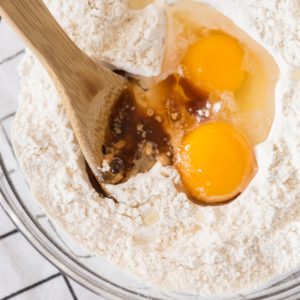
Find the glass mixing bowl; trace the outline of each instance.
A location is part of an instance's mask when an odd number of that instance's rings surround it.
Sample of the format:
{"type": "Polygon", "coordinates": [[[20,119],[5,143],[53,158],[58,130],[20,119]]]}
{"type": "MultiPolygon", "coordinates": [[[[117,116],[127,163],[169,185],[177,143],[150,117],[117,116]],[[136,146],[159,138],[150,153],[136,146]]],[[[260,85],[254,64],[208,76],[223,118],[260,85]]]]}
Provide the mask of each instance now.
{"type": "Polygon", "coordinates": [[[207,298],[199,296],[164,291],[141,282],[119,271],[108,262],[100,257],[93,256],[73,241],[58,227],[48,218],[30,193],[28,186],[22,176],[13,153],[10,138],[10,127],[17,104],[17,97],[19,86],[17,75],[17,66],[23,52],[18,49],[14,50],[15,55],[11,55],[6,59],[1,59],[6,49],[3,45],[3,39],[0,26],[0,147],[0,203],[12,220],[32,245],[43,255],[63,272],[79,283],[107,299],[125,299],[132,300],[151,299],[155,300],[180,299],[190,300],[211,299],[233,299],[237,300],[248,299],[300,299],[300,271],[294,271],[279,277],[270,282],[265,286],[245,294],[234,295],[220,298],[216,297],[207,298]]]}

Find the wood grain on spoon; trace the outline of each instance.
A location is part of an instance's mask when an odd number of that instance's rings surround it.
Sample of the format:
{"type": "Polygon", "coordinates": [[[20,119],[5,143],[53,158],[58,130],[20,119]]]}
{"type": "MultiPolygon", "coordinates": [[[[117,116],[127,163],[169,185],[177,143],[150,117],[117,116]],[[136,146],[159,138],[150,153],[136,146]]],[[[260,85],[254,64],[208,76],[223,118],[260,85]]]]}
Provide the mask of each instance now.
{"type": "Polygon", "coordinates": [[[74,44],[55,20],[41,0],[0,0],[0,13],[14,28],[22,37],[50,74],[58,91],[70,122],[85,158],[104,191],[106,191],[102,183],[102,178],[100,168],[103,158],[101,150],[112,107],[119,98],[126,85],[126,80],[122,77],[103,67],[95,63],[74,44]]]}

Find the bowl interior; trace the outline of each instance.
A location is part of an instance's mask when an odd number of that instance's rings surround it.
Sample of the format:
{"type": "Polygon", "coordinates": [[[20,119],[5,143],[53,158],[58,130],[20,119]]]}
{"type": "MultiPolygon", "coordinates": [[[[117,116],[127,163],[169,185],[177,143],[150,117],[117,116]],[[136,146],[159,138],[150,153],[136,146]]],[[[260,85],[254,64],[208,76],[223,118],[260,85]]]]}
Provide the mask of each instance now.
{"type": "Polygon", "coordinates": [[[300,295],[300,271],[295,271],[275,279],[264,287],[246,294],[242,294],[225,297],[206,297],[168,292],[150,286],[120,271],[103,258],[92,255],[71,239],[60,227],[47,217],[43,210],[31,194],[29,186],[24,179],[20,170],[13,151],[10,136],[10,132],[16,109],[19,84],[17,73],[17,66],[23,52],[18,51],[13,63],[1,69],[0,84],[1,88],[0,93],[0,203],[6,212],[32,245],[50,261],[69,276],[84,286],[108,299],[183,299],[187,300],[192,299],[224,299],[299,299],[300,295]],[[8,102],[10,109],[6,110],[8,102]],[[11,82],[14,78],[13,84],[6,84],[11,82]]]}

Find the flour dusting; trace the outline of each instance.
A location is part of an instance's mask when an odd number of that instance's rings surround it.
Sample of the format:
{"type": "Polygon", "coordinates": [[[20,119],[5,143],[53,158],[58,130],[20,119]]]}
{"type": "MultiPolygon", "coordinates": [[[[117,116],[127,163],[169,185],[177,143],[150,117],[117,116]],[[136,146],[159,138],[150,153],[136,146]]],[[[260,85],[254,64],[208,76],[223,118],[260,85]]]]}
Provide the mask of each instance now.
{"type": "MultiPolygon", "coordinates": [[[[159,287],[177,291],[205,294],[222,294],[239,292],[256,287],[275,276],[300,265],[300,131],[300,82],[290,79],[288,75],[300,69],[300,3],[294,0],[227,0],[223,1],[208,0],[202,1],[212,5],[233,19],[241,28],[264,44],[275,56],[284,72],[276,90],[276,116],[271,133],[267,141],[257,147],[259,171],[251,185],[237,200],[227,205],[218,207],[200,207],[187,200],[186,195],[177,191],[174,185],[180,180],[177,172],[172,168],[157,164],[146,174],[140,174],[121,185],[109,187],[120,203],[101,197],[94,191],[87,178],[83,158],[53,84],[43,68],[28,51],[20,69],[22,80],[19,109],[13,128],[13,144],[21,166],[35,196],[52,219],[59,223],[74,239],[94,253],[104,256],[121,269],[159,287]]],[[[79,47],[97,61],[105,61],[119,68],[136,74],[151,76],[160,72],[163,55],[166,21],[162,3],[152,4],[139,12],[129,9],[125,0],[45,0],[47,4],[60,23],[79,47]]]]}

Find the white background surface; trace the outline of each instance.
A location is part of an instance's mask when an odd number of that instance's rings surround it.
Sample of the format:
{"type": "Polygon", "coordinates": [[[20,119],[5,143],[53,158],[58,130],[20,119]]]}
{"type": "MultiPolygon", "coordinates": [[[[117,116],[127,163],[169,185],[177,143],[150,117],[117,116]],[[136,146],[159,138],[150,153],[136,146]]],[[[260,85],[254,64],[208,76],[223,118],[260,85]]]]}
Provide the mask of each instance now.
{"type": "MultiPolygon", "coordinates": [[[[10,299],[19,300],[70,300],[74,299],[85,300],[100,300],[103,299],[94,294],[68,278],[63,274],[36,251],[22,235],[6,215],[0,205],[0,300],[6,300],[10,299]]],[[[17,91],[19,87],[19,79],[17,73],[17,67],[24,54],[24,45],[3,20],[0,20],[0,132],[6,141],[1,141],[1,151],[7,151],[7,156],[11,155],[11,147],[9,137],[10,125],[17,108],[17,91]]],[[[7,166],[11,175],[17,167],[13,156],[10,162],[9,160],[7,166]]]]}

